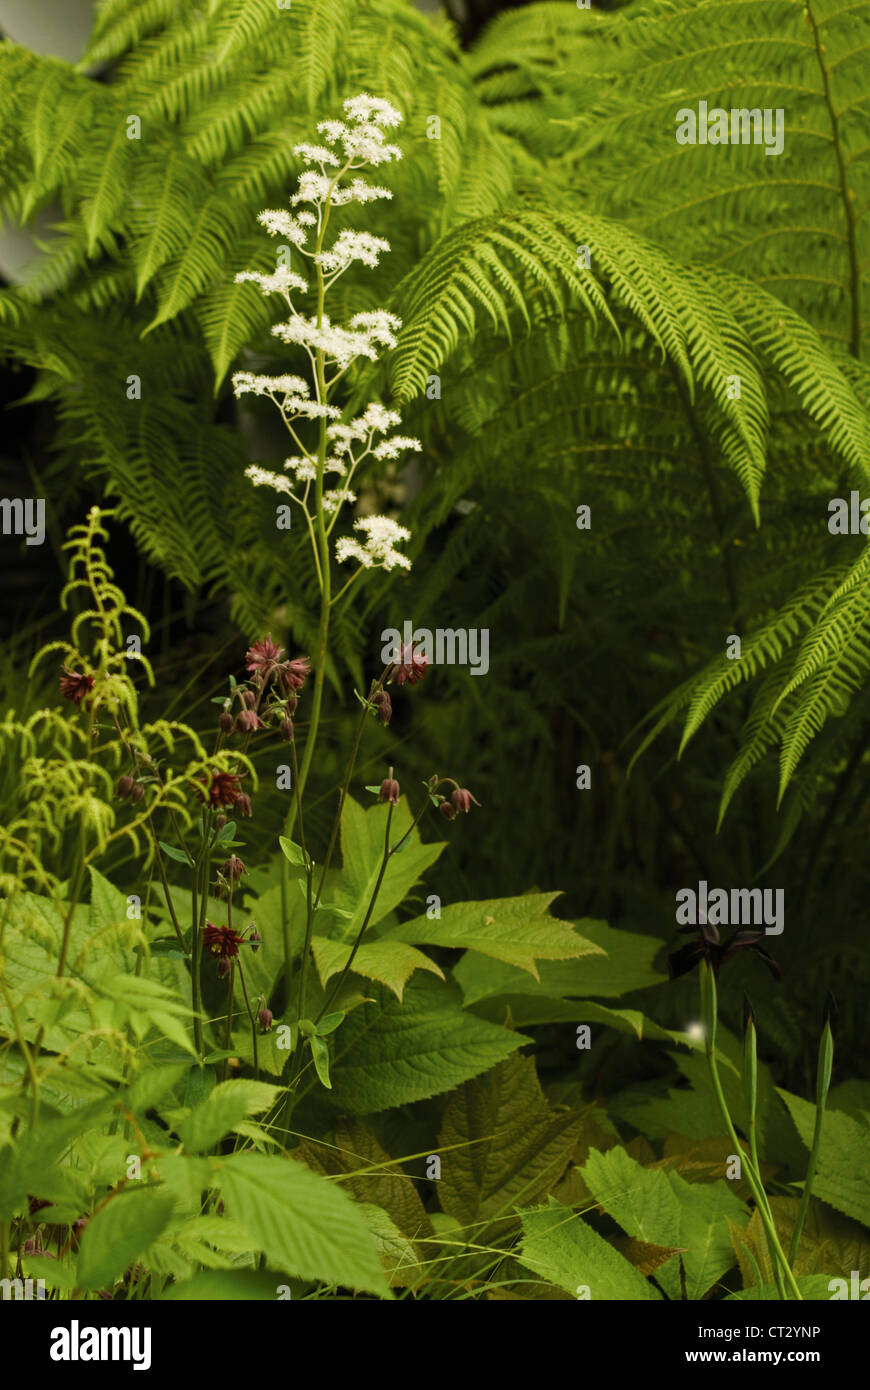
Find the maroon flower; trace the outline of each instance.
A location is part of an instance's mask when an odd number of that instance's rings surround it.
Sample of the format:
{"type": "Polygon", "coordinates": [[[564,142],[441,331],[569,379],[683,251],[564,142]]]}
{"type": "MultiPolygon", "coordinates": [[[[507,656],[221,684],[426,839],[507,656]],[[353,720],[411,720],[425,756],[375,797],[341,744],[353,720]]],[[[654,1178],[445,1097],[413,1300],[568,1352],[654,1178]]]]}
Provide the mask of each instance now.
{"type": "Polygon", "coordinates": [[[385,726],[389,724],[392,713],[392,707],[390,695],[386,690],[378,690],[371,696],[371,703],[375,708],[376,718],[381,724],[385,726]]]}
{"type": "Polygon", "coordinates": [[[228,710],[223,710],[219,717],[219,727],[222,733],[227,734],[231,732],[233,728],[233,716],[228,710]]]}
{"type": "Polygon", "coordinates": [[[295,734],[293,721],[289,716],[285,716],[281,721],[279,727],[282,737],[289,742],[294,742],[295,734]]]}
{"type": "Polygon", "coordinates": [[[388,777],[383,780],[380,788],[379,797],[380,801],[388,801],[395,805],[398,803],[400,792],[399,784],[395,778],[388,777]]]}
{"type": "Polygon", "coordinates": [[[59,686],[60,692],[63,697],[78,705],[82,700],[92,689],[94,685],[94,680],[92,676],[71,670],[63,663],[59,686]]]}
{"type": "Polygon", "coordinates": [[[261,727],[261,722],[258,716],[254,710],[250,708],[244,708],[236,718],[234,727],[236,732],[241,732],[247,734],[252,732],[261,727]]]}
{"type": "Polygon", "coordinates": [[[269,633],[266,638],[254,643],[246,653],[246,667],[247,671],[259,677],[264,682],[271,675],[283,656],[283,649],[273,642],[269,633]]]}
{"type": "Polygon", "coordinates": [[[223,926],[219,927],[207,921],[202,938],[204,947],[214,954],[219,955],[222,962],[238,956],[238,949],[244,938],[230,928],[223,926]]]}
{"type": "Polygon", "coordinates": [[[306,677],[310,674],[310,661],[308,657],[304,656],[285,661],[276,667],[277,677],[284,691],[291,694],[303,688],[306,677]]]}
{"type": "MultiPolygon", "coordinates": [[[[202,792],[198,793],[200,800],[207,800],[212,808],[225,807],[234,807],[239,803],[244,795],[240,789],[241,775],[214,771],[211,776],[207,797],[202,792]]],[[[206,779],[197,779],[204,782],[206,779]]]]}
{"type": "Polygon", "coordinates": [[[271,1030],[273,1019],[273,1013],[266,1007],[259,1009],[258,1018],[259,1022],[264,1031],[271,1030]]]}
{"type": "Polygon", "coordinates": [[[263,940],[262,936],[257,929],[255,924],[251,923],[247,933],[249,943],[252,951],[255,952],[259,950],[263,940]]]}
{"type": "Polygon", "coordinates": [[[423,677],[427,669],[428,663],[415,655],[413,643],[403,645],[399,660],[393,667],[393,677],[401,687],[407,682],[413,685],[417,684],[423,677]]]}
{"type": "Polygon", "coordinates": [[[457,813],[460,812],[468,813],[472,803],[479,807],[480,804],[468,789],[460,788],[455,788],[452,794],[451,801],[454,809],[457,813]]]}
{"type": "Polygon", "coordinates": [[[243,861],[235,855],[231,855],[223,865],[221,871],[223,875],[231,884],[238,880],[247,871],[243,861]]]}
{"type": "Polygon", "coordinates": [[[452,803],[444,799],[439,806],[439,810],[442,815],[448,821],[452,821],[456,815],[456,811],[452,803]]]}
{"type": "Polygon", "coordinates": [[[122,800],[126,799],[132,793],[135,783],[134,778],[128,774],[124,774],[119,779],[117,784],[116,793],[117,797],[122,800]]]}
{"type": "Polygon", "coordinates": [[[742,929],[735,931],[723,944],[715,924],[702,923],[697,926],[689,926],[680,929],[681,934],[694,934],[696,939],[667,956],[669,978],[673,980],[695,968],[702,959],[707,960],[717,978],[721,967],[739,951],[748,949],[761,957],[776,979],[781,978],[781,970],[778,964],[759,943],[763,938],[764,932],[742,929]]]}

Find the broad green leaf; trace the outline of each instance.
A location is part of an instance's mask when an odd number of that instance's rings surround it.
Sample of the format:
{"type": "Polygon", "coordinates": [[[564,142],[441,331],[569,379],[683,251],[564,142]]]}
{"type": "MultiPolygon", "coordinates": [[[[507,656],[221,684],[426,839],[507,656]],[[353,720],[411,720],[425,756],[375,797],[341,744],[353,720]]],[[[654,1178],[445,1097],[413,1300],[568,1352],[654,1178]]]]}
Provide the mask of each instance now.
{"type": "Polygon", "coordinates": [[[499,1218],[512,1218],[516,1207],[528,1205],[548,1195],[570,1162],[584,1121],[580,1115],[553,1112],[541,1092],[533,1059],[513,1055],[482,1076],[467,1082],[448,1098],[437,1147],[444,1151],[438,1193],[443,1210],[469,1228],[474,1227],[475,1239],[480,1239],[485,1225],[499,1218]]]}
{"type": "Polygon", "coordinates": [[[325,1175],[343,1175],[342,1185],[356,1200],[376,1205],[388,1214],[403,1234],[413,1239],[430,1236],[432,1232],[432,1222],[424,1207],[415,1183],[398,1162],[391,1157],[359,1119],[343,1118],[335,1122],[334,1143],[328,1144],[310,1140],[303,1141],[298,1152],[310,1168],[325,1175]]]}
{"type": "MultiPolygon", "coordinates": [[[[350,916],[342,921],[341,933],[343,940],[354,939],[364,919],[379,875],[383,856],[388,807],[382,803],[365,810],[348,796],[343,810],[341,829],[342,867],[332,896],[336,906],[349,912],[350,916]]],[[[425,871],[439,856],[445,847],[445,842],[423,844],[416,829],[409,836],[402,851],[390,858],[370,921],[371,926],[376,924],[403,902],[425,871]]],[[[404,796],[394,810],[391,823],[391,844],[397,843],[410,827],[413,819],[404,796]]]]}
{"type": "Polygon", "coordinates": [[[593,1300],[637,1301],[659,1299],[660,1294],[637,1269],[587,1223],[568,1208],[550,1199],[548,1206],[522,1213],[523,1238],[518,1261],[548,1282],[576,1296],[593,1300]]]}
{"type": "MultiPolygon", "coordinates": [[[[823,1119],[818,1165],[812,1189],[815,1196],[866,1226],[870,1226],[870,1127],[842,1111],[826,1110],[823,1119]]],[[[807,1149],[811,1148],[816,1106],[782,1089],[777,1088],[807,1149]]]]}
{"type": "Polygon", "coordinates": [[[240,1079],[225,1082],[216,1086],[204,1101],[197,1106],[179,1127],[179,1135],[187,1150],[194,1153],[206,1153],[240,1122],[250,1116],[267,1110],[281,1093],[280,1087],[252,1080],[240,1079]]]}
{"type": "Polygon", "coordinates": [[[171,1218],[174,1204],[171,1195],[154,1188],[123,1189],[91,1218],[83,1233],[77,1264],[77,1284],[84,1289],[97,1289],[110,1286],[159,1236],[171,1218]]]}
{"type": "Polygon", "coordinates": [[[584,919],[575,924],[580,939],[597,948],[595,953],[586,954],[579,960],[541,961],[536,980],[520,969],[503,964],[494,965],[485,955],[470,950],[458,963],[452,973],[462,988],[467,1005],[495,995],[522,993],[557,998],[571,997],[592,998],[617,997],[634,990],[663,982],[666,976],[653,969],[652,961],[663,945],[658,939],[621,929],[610,928],[606,923],[584,919]]]}
{"type": "Polygon", "coordinates": [[[340,1029],[332,1069],[333,1091],[336,1104],[356,1115],[370,1113],[442,1093],[495,1065],[531,1039],[485,1022],[463,1010],[457,989],[421,974],[414,976],[406,988],[403,1003],[380,988],[378,1001],[355,1008],[340,1029]]]}
{"type": "MultiPolygon", "coordinates": [[[[593,1151],[580,1172],[590,1191],[627,1234],[650,1244],[681,1248],[688,1298],[700,1299],[735,1262],[729,1225],[745,1225],[748,1216],[741,1201],[731,1192],[725,1181],[689,1184],[677,1172],[646,1168],[617,1146],[604,1153],[593,1151]]],[[[679,1298],[681,1286],[678,1265],[674,1262],[657,1272],[656,1278],[669,1296],[679,1298]]]]}
{"type": "Polygon", "coordinates": [[[294,1159],[238,1153],[220,1161],[219,1180],[228,1211],[251,1235],[254,1249],[263,1251],[272,1268],[302,1277],[389,1296],[374,1240],[357,1205],[333,1183],[317,1175],[294,1159]]]}
{"type": "Polygon", "coordinates": [[[579,936],[571,924],[548,915],[549,906],[558,893],[546,893],[494,900],[454,904],[443,908],[440,919],[431,919],[424,915],[384,930],[382,939],[475,951],[518,968],[540,979],[535,960],[560,959],[602,954],[601,948],[579,936]]]}
{"type": "Polygon", "coordinates": [[[374,1239],[375,1246],[391,1287],[406,1287],[419,1281],[422,1271],[419,1253],[412,1241],[403,1235],[387,1213],[377,1205],[360,1202],[359,1208],[374,1239]]]}
{"type": "MultiPolygon", "coordinates": [[[[415,969],[424,969],[444,980],[442,970],[427,956],[413,947],[397,941],[379,939],[363,943],[355,955],[352,968],[353,972],[387,986],[401,1001],[405,984],[415,969]]],[[[325,986],[330,978],[342,971],[349,957],[351,948],[347,942],[335,941],[325,937],[313,936],[311,944],[321,982],[325,986]]]]}
{"type": "Polygon", "coordinates": [[[58,1162],[73,1140],[88,1129],[108,1111],[111,1101],[103,1100],[87,1106],[77,1108],[69,1115],[44,1120],[34,1129],[29,1130],[0,1149],[0,1221],[13,1217],[29,1195],[55,1201],[64,1173],[58,1162]]]}

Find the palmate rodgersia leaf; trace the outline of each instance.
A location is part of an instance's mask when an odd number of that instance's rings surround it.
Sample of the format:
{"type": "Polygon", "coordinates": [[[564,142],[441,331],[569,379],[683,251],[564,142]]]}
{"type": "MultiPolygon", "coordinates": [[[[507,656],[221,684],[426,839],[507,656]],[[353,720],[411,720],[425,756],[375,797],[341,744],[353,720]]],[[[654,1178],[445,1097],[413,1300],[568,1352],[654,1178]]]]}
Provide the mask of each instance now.
{"type": "Polygon", "coordinates": [[[336,1185],[314,1173],[294,1159],[244,1153],[232,1155],[220,1161],[218,1179],[229,1214],[250,1233],[253,1249],[262,1250],[271,1268],[306,1279],[322,1280],[330,1284],[389,1296],[388,1286],[380,1261],[375,1239],[359,1206],[336,1185]]]}
{"type": "Polygon", "coordinates": [[[382,939],[471,950],[522,969],[538,979],[536,960],[560,960],[602,954],[602,948],[578,935],[572,924],[550,916],[548,910],[557,892],[485,901],[453,904],[443,908],[440,919],[431,919],[425,914],[408,922],[386,929],[382,939]]]}
{"type": "Polygon", "coordinates": [[[633,1265],[578,1215],[551,1198],[547,1206],[522,1213],[523,1240],[518,1258],[521,1263],[548,1282],[582,1299],[628,1301],[655,1300],[662,1296],[633,1265]]]}
{"type": "Polygon", "coordinates": [[[576,1146],[584,1119],[570,1112],[554,1113],[541,1092],[533,1059],[514,1055],[484,1075],[465,1083],[448,1100],[439,1137],[439,1148],[443,1150],[441,1181],[438,1190],[443,1210],[466,1226],[475,1225],[478,1240],[485,1223],[513,1216],[515,1208],[544,1198],[561,1178],[576,1146]]]}
{"type": "Polygon", "coordinates": [[[334,1099],[341,1108],[356,1114],[367,1114],[439,1094],[493,1067],[531,1039],[479,1019],[463,1009],[457,988],[418,974],[408,983],[402,1003],[381,988],[378,1000],[356,1008],[337,1032],[332,1074],[334,1099]]]}

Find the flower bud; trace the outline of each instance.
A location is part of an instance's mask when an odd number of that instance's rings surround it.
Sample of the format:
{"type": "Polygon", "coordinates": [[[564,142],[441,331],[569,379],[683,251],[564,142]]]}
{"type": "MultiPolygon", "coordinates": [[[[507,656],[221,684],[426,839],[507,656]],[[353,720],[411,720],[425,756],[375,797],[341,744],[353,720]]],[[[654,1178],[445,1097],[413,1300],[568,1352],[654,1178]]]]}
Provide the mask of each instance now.
{"type": "Polygon", "coordinates": [[[292,716],[296,711],[298,704],[298,697],[292,694],[285,700],[285,708],[287,715],[292,716]]]}
{"type": "Polygon", "coordinates": [[[222,733],[227,734],[231,732],[234,722],[232,714],[225,709],[219,716],[219,727],[222,733]]]}
{"type": "Polygon", "coordinates": [[[119,778],[116,790],[116,794],[119,799],[123,800],[130,796],[135,785],[133,777],[125,773],[119,778]]]}
{"type": "Polygon", "coordinates": [[[443,817],[448,821],[452,821],[456,815],[456,810],[450,802],[445,800],[440,803],[439,810],[443,817]]]}
{"type": "Polygon", "coordinates": [[[220,814],[216,817],[216,821],[215,823],[218,830],[223,829],[227,823],[227,819],[224,814],[220,814]]]}
{"type": "Polygon", "coordinates": [[[398,803],[400,792],[399,784],[395,778],[388,777],[383,780],[380,788],[379,797],[379,801],[388,801],[395,805],[398,803]]]}
{"type": "Polygon", "coordinates": [[[248,817],[252,816],[252,804],[249,795],[245,793],[239,793],[234,804],[240,813],[248,817]]]}
{"type": "Polygon", "coordinates": [[[480,804],[468,789],[460,788],[455,788],[451,797],[452,804],[456,812],[461,812],[468,813],[472,803],[480,807],[480,804]]]}
{"type": "Polygon", "coordinates": [[[255,952],[259,950],[263,939],[261,935],[258,931],[255,924],[251,923],[248,935],[248,939],[251,945],[251,949],[255,952]]]}
{"type": "Polygon", "coordinates": [[[280,733],[285,740],[293,743],[295,735],[293,720],[289,717],[283,718],[279,726],[280,733]]]}
{"type": "Polygon", "coordinates": [[[272,1026],[273,1018],[273,1013],[266,1007],[259,1009],[258,1018],[260,1025],[264,1031],[270,1031],[272,1026]]]}
{"type": "Polygon", "coordinates": [[[242,688],[239,693],[244,706],[250,709],[255,709],[257,702],[257,694],[252,690],[242,688]]]}
{"type": "Polygon", "coordinates": [[[247,734],[252,732],[260,727],[260,721],[258,716],[254,710],[250,708],[245,708],[237,716],[235,722],[235,731],[247,734]]]}
{"type": "Polygon", "coordinates": [[[139,783],[134,783],[134,784],[130,792],[130,797],[133,802],[137,802],[143,798],[144,794],[144,787],[139,783]]]}

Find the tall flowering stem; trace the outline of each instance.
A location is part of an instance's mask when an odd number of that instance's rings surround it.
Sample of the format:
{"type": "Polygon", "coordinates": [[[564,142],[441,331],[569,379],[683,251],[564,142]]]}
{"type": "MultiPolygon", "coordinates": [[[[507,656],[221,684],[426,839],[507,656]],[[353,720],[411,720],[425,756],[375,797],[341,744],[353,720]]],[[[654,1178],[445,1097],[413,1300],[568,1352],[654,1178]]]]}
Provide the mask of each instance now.
{"type": "MultiPolygon", "coordinates": [[[[383,308],[354,314],[346,327],[331,322],[326,310],[326,297],[339,278],[356,262],[374,268],[390,243],[367,232],[343,228],[328,246],[327,233],[333,211],[345,205],[392,198],[390,190],[359,178],[359,171],[401,158],[399,147],[386,141],[385,130],[400,124],[401,114],[385,100],[362,94],[344,102],[344,120],[322,120],[317,128],[321,144],[300,143],[293,151],[305,164],[289,209],[265,210],[258,219],[268,232],[289,242],[310,265],[314,275],[314,310],[309,318],[294,306],[294,295],[310,293],[308,280],[281,263],[272,274],[244,270],[235,279],[255,283],[264,295],[280,294],[291,316],[271,329],[275,337],[307,354],[310,381],[299,375],[266,376],[244,371],[233,375],[235,395],[267,396],[278,409],[295,449],[280,474],[253,464],[245,471],[255,486],[270,486],[301,510],[310,542],[320,594],[320,612],[314,661],[314,682],[307,736],[297,780],[297,792],[286,816],[285,833],[291,837],[313,760],[321,718],[331,611],[366,569],[410,569],[410,561],[397,547],[411,538],[408,530],[388,516],[361,516],[334,542],[334,561],[356,563],[356,569],[338,589],[333,586],[330,541],[346,510],[357,501],[351,486],[364,466],[391,460],[420,447],[420,441],[391,433],[401,416],[373,401],[359,418],[347,420],[333,400],[337,386],[355,359],[378,360],[379,350],[395,348],[401,321],[383,308]],[[306,429],[314,431],[316,443],[307,442],[306,429]],[[336,487],[327,487],[327,475],[335,475],[336,487]]],[[[285,981],[289,984],[292,968],[289,931],[285,931],[285,981]]],[[[282,897],[286,922],[290,880],[285,870],[282,897]]]]}

